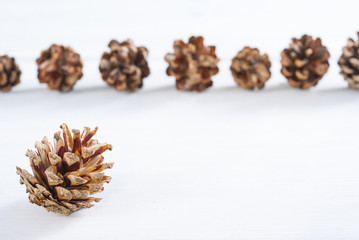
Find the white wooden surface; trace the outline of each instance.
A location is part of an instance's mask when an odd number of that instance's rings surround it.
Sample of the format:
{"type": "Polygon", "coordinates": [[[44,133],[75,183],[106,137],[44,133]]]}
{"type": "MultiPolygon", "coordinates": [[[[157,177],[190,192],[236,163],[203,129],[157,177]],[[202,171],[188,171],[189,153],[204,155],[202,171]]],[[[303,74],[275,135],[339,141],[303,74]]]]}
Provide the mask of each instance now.
{"type": "Polygon", "coordinates": [[[2,1],[0,19],[0,54],[7,53],[17,58],[23,72],[22,83],[9,93],[0,94],[0,184],[0,239],[176,239],[195,240],[258,239],[272,240],[331,239],[350,240],[359,239],[359,91],[350,90],[340,75],[336,62],[348,36],[355,37],[358,26],[357,15],[358,1],[189,1],[42,1],[2,1]],[[18,183],[19,178],[15,173],[15,165],[30,168],[24,152],[45,135],[51,138],[62,122],[67,122],[73,128],[99,125],[98,139],[112,143],[115,149],[105,154],[107,161],[116,161],[114,169],[107,172],[114,178],[100,195],[104,199],[93,208],[77,212],[68,217],[51,213],[28,202],[24,187],[18,183]],[[214,87],[200,94],[180,92],[174,88],[174,79],[165,75],[164,53],[171,51],[173,39],[186,38],[193,34],[203,34],[207,44],[215,44],[220,58],[220,73],[214,77],[214,87]],[[306,92],[290,88],[279,72],[279,52],[290,43],[290,38],[306,32],[322,38],[332,54],[330,70],[317,87],[306,92]],[[150,51],[151,76],[145,80],[144,88],[136,93],[117,92],[105,85],[98,72],[99,58],[112,38],[122,40],[132,37],[138,45],[146,45],[150,51]],[[70,94],[49,91],[37,81],[35,60],[42,50],[53,42],[70,45],[80,53],[84,62],[84,77],[70,94]],[[237,88],[229,71],[230,60],[240,48],[248,44],[258,47],[269,54],[273,62],[272,77],[264,90],[251,92],[237,88]]]}

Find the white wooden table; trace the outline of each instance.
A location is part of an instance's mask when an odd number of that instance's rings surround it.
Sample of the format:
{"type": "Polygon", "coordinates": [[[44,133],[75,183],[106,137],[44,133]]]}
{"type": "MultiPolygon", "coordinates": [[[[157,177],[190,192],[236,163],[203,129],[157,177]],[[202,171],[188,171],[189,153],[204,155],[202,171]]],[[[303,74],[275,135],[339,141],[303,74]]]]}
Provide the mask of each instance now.
{"type": "Polygon", "coordinates": [[[1,3],[0,26],[0,53],[15,56],[23,72],[22,81],[12,92],[0,95],[0,181],[0,239],[132,239],[221,240],[234,239],[301,240],[359,239],[359,91],[349,89],[340,75],[336,62],[348,36],[355,37],[358,29],[357,12],[359,1],[217,1],[83,1],[5,1],[1,3]],[[44,136],[51,138],[63,121],[73,128],[99,126],[98,139],[114,144],[114,151],[105,153],[105,160],[116,162],[113,170],[107,171],[114,179],[99,196],[104,199],[94,207],[77,212],[68,217],[48,212],[44,209],[28,203],[25,187],[20,185],[15,170],[16,165],[31,170],[25,152],[44,136]],[[174,79],[165,75],[166,63],[162,60],[165,53],[171,51],[173,40],[180,38],[185,39],[193,34],[204,34],[206,44],[215,44],[220,61],[220,73],[214,77],[214,87],[200,94],[177,91],[174,87],[174,79]],[[137,45],[146,45],[150,51],[149,61],[152,73],[145,81],[144,88],[136,93],[118,92],[108,87],[101,79],[98,70],[99,59],[111,38],[123,40],[132,37],[137,45]],[[291,37],[298,37],[304,33],[320,36],[332,55],[329,72],[315,89],[304,91],[290,88],[280,71],[280,51],[289,44],[291,37]],[[71,93],[51,92],[37,82],[35,61],[41,51],[53,42],[70,45],[81,54],[84,64],[84,76],[71,93]],[[269,54],[272,61],[272,77],[263,90],[254,92],[238,89],[229,72],[230,58],[247,43],[269,54]]]}

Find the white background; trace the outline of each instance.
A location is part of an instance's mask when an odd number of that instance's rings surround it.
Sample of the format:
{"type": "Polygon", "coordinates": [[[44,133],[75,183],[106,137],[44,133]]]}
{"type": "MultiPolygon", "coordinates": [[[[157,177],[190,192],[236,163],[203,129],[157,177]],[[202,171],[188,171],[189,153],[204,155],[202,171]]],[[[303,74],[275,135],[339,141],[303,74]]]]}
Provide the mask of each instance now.
{"type": "Polygon", "coordinates": [[[273,240],[330,239],[350,240],[359,239],[359,92],[349,88],[341,76],[336,62],[348,37],[357,37],[359,4],[358,0],[346,1],[193,1],[189,0],[175,1],[25,1],[1,1],[0,28],[0,53],[15,56],[22,70],[22,82],[10,92],[0,94],[0,184],[0,239],[126,239],[184,240],[269,239],[273,240]],[[15,172],[15,165],[31,170],[24,152],[45,135],[50,139],[64,121],[74,128],[99,126],[98,139],[113,144],[114,150],[104,154],[106,160],[115,162],[114,168],[106,172],[114,178],[99,196],[104,199],[94,207],[76,212],[68,217],[51,213],[28,202],[27,195],[15,172]],[[213,78],[214,87],[202,93],[179,92],[174,87],[174,78],[166,76],[163,56],[171,50],[174,39],[186,39],[193,34],[204,35],[206,44],[216,45],[220,63],[220,73],[213,78]],[[98,69],[100,56],[112,38],[120,40],[131,38],[139,45],[146,45],[150,51],[149,62],[152,74],[145,81],[143,89],[135,93],[117,92],[102,81],[98,69]],[[316,87],[306,91],[291,88],[280,73],[280,51],[290,43],[291,37],[299,37],[304,33],[321,37],[331,54],[329,72],[316,87]],[[71,46],[81,54],[84,64],[84,76],[70,93],[60,93],[48,90],[37,81],[35,60],[42,50],[54,42],[71,46]],[[237,51],[248,44],[269,54],[272,61],[272,77],[262,91],[247,91],[237,87],[229,71],[230,61],[237,51]]]}

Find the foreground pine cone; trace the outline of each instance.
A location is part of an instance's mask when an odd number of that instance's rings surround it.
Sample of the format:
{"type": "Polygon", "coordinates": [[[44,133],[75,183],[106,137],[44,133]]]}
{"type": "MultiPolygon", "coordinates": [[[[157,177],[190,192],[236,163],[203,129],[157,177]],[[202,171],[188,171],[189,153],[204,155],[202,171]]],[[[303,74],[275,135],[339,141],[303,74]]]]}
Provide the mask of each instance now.
{"type": "MultiPolygon", "coordinates": [[[[339,65],[341,69],[340,73],[349,84],[350,88],[351,87],[359,90],[359,42],[354,41],[351,37],[348,40],[348,44],[343,49],[343,53],[340,58],[338,62],[339,65]]],[[[359,31],[357,34],[359,39],[359,31]]]]}
{"type": "Polygon", "coordinates": [[[5,55],[4,56],[0,56],[0,91],[10,91],[12,87],[20,83],[20,78],[21,72],[14,58],[10,58],[9,56],[5,55]]]}
{"type": "Polygon", "coordinates": [[[244,47],[232,60],[232,64],[230,69],[235,80],[239,86],[247,89],[252,90],[257,87],[258,89],[262,89],[264,86],[266,81],[270,78],[271,74],[270,69],[271,63],[267,54],[261,55],[257,48],[244,47]]]}
{"type": "Polygon", "coordinates": [[[82,71],[83,65],[79,54],[75,52],[72,48],[60,45],[52,44],[49,49],[42,51],[40,57],[36,61],[38,68],[38,78],[41,83],[47,83],[49,89],[54,90],[66,91],[70,91],[78,80],[83,76],[82,71]]]}
{"type": "Polygon", "coordinates": [[[25,185],[28,193],[30,202],[44,207],[49,211],[60,213],[67,215],[82,208],[89,208],[93,206],[93,201],[97,202],[101,200],[100,198],[90,197],[88,196],[103,191],[104,182],[110,183],[111,177],[104,175],[103,170],[112,168],[114,163],[103,163],[104,158],[101,154],[108,149],[112,149],[111,144],[100,144],[96,139],[91,139],[97,131],[97,127],[93,130],[87,127],[85,127],[81,135],[78,129],[73,129],[71,134],[66,124],[61,125],[63,133],[61,138],[61,132],[56,132],[54,136],[54,147],[52,147],[45,136],[41,142],[36,142],[35,146],[37,150],[36,152],[28,150],[26,154],[29,158],[33,176],[26,170],[17,167],[17,174],[20,175],[20,183],[25,185]]]}
{"type": "Polygon", "coordinates": [[[196,37],[192,36],[189,40],[188,44],[180,40],[175,41],[173,46],[174,50],[174,54],[170,53],[165,56],[165,61],[169,63],[169,66],[166,72],[168,76],[175,76],[177,89],[182,90],[195,91],[200,92],[212,86],[213,83],[211,77],[219,72],[217,65],[219,61],[215,52],[215,46],[204,46],[203,41],[204,40],[202,36],[196,37]]]}
{"type": "Polygon", "coordinates": [[[99,68],[101,73],[102,79],[117,90],[123,90],[127,89],[131,91],[135,91],[143,86],[143,79],[148,76],[149,76],[150,72],[147,61],[148,52],[147,48],[143,47],[136,47],[133,42],[133,41],[129,39],[123,42],[119,42],[115,40],[110,41],[109,45],[110,49],[110,52],[104,52],[102,56],[99,68]]]}
{"type": "Polygon", "coordinates": [[[307,89],[313,86],[317,85],[318,82],[328,70],[329,66],[328,60],[330,55],[326,47],[322,45],[320,37],[314,40],[311,36],[305,35],[299,39],[293,38],[289,48],[283,50],[281,54],[282,60],[281,58],[282,67],[281,71],[284,76],[288,79],[289,83],[292,87],[297,87],[303,89],[307,89]]]}

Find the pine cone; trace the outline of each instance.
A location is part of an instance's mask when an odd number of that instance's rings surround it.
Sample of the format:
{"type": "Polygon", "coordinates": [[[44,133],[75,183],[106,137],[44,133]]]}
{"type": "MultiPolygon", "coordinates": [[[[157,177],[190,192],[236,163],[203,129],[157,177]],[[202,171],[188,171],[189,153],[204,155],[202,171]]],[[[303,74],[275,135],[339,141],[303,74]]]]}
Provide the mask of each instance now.
{"type": "Polygon", "coordinates": [[[165,56],[165,61],[169,63],[169,66],[166,72],[168,76],[175,76],[177,89],[182,90],[195,91],[200,92],[212,86],[213,83],[211,77],[219,72],[217,65],[219,61],[215,52],[215,46],[204,46],[203,41],[204,40],[202,36],[196,37],[192,36],[187,44],[180,40],[175,41],[173,46],[174,54],[170,53],[165,56]]]}
{"type": "Polygon", "coordinates": [[[38,78],[41,83],[47,83],[49,89],[54,90],[66,91],[70,91],[78,80],[83,76],[82,69],[83,65],[79,54],[75,52],[72,48],[60,45],[52,44],[49,49],[42,51],[40,57],[36,61],[38,68],[38,78]]]}
{"type": "Polygon", "coordinates": [[[110,52],[104,52],[102,56],[99,68],[101,73],[102,79],[117,90],[122,90],[127,89],[131,91],[135,91],[143,86],[143,79],[150,75],[150,70],[146,59],[148,55],[148,50],[144,47],[136,47],[133,42],[133,41],[129,39],[121,43],[115,40],[110,41],[109,45],[110,49],[110,52]]]}
{"type": "Polygon", "coordinates": [[[10,91],[12,87],[20,83],[20,78],[21,72],[14,58],[10,58],[9,56],[5,55],[4,56],[0,56],[0,91],[10,91]]]}
{"type": "Polygon", "coordinates": [[[281,58],[282,67],[281,71],[284,76],[288,79],[289,83],[293,87],[298,87],[302,89],[307,89],[311,87],[316,85],[321,78],[322,78],[329,68],[329,64],[328,60],[330,55],[326,47],[322,45],[320,37],[314,40],[311,36],[305,35],[299,39],[293,38],[291,43],[288,49],[284,49],[281,54],[282,60],[281,58]]]}
{"type": "MultiPolygon", "coordinates": [[[[339,65],[341,69],[340,73],[349,84],[350,87],[354,88],[359,90],[359,42],[355,42],[353,39],[349,38],[348,40],[348,44],[343,49],[343,53],[340,58],[338,62],[339,65]]],[[[358,34],[358,39],[359,37],[359,31],[358,34]]]]}
{"type": "Polygon", "coordinates": [[[252,90],[256,87],[260,89],[264,87],[266,81],[270,78],[271,74],[270,69],[271,63],[267,54],[261,55],[258,49],[256,48],[245,47],[239,52],[237,54],[232,60],[232,64],[230,69],[235,80],[239,86],[247,89],[252,90]]]}
{"type": "Polygon", "coordinates": [[[104,175],[103,170],[112,168],[114,163],[103,163],[104,158],[101,154],[108,149],[112,149],[111,144],[100,144],[96,139],[91,139],[97,131],[97,127],[93,130],[87,127],[85,127],[81,135],[79,130],[73,129],[73,137],[66,124],[61,125],[63,133],[63,139],[60,131],[55,133],[54,138],[54,147],[52,147],[45,136],[41,142],[36,142],[35,146],[37,150],[36,152],[28,150],[26,154],[29,158],[34,176],[25,170],[17,167],[17,174],[20,175],[20,183],[25,185],[28,193],[30,202],[43,207],[50,211],[67,215],[82,208],[89,208],[93,206],[92,202],[97,202],[102,199],[88,196],[103,191],[103,185],[105,182],[110,183],[111,177],[104,175]]]}

